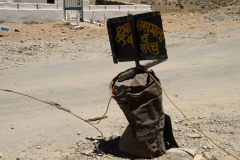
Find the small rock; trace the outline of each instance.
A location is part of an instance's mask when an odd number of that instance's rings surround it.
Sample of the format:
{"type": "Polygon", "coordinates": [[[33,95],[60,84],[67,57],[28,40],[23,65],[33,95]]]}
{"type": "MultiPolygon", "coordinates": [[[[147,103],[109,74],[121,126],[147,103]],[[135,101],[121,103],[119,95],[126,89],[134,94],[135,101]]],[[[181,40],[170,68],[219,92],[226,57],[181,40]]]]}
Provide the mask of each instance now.
{"type": "Polygon", "coordinates": [[[81,134],[80,130],[78,133],[77,131],[77,135],[81,135],[81,134]]]}
{"type": "Polygon", "coordinates": [[[208,144],[207,147],[208,149],[212,149],[214,147],[212,145],[208,144]]]}
{"type": "Polygon", "coordinates": [[[68,158],[69,157],[69,153],[65,153],[63,154],[62,155],[63,158],[68,158]]]}
{"type": "Polygon", "coordinates": [[[177,131],[181,131],[182,130],[176,127],[173,127],[173,130],[177,131]]]}
{"type": "Polygon", "coordinates": [[[2,153],[0,153],[0,158],[2,158],[2,153]]]}
{"type": "Polygon", "coordinates": [[[110,139],[115,139],[119,137],[121,136],[117,133],[113,133],[110,139]]]}
{"type": "Polygon", "coordinates": [[[203,152],[203,157],[207,159],[208,160],[211,158],[210,153],[208,152],[203,152]]]}
{"type": "Polygon", "coordinates": [[[202,147],[203,149],[207,149],[209,148],[205,145],[203,145],[202,147]]]}
{"type": "Polygon", "coordinates": [[[148,73],[144,73],[142,74],[137,74],[133,79],[132,85],[133,87],[138,86],[143,86],[147,84],[148,73]]]}
{"type": "Polygon", "coordinates": [[[14,129],[14,127],[11,127],[11,129],[14,129]]]}
{"type": "Polygon", "coordinates": [[[84,150],[80,152],[81,154],[89,156],[93,155],[93,150],[84,150]]]}
{"type": "Polygon", "coordinates": [[[61,39],[62,41],[67,39],[68,38],[64,37],[61,39]]]}
{"type": "Polygon", "coordinates": [[[217,158],[219,157],[210,158],[209,160],[235,160],[237,159],[231,156],[224,156],[226,157],[221,157],[217,158]]]}
{"type": "Polygon", "coordinates": [[[98,160],[102,159],[98,156],[95,158],[98,160]]]}
{"type": "Polygon", "coordinates": [[[166,151],[167,154],[173,154],[178,156],[181,157],[181,160],[183,159],[187,159],[192,160],[195,154],[196,154],[196,150],[195,149],[181,148],[172,148],[166,151]]]}
{"type": "Polygon", "coordinates": [[[213,129],[208,130],[211,132],[212,132],[216,131],[213,129]]]}
{"type": "Polygon", "coordinates": [[[75,26],[74,29],[80,29],[80,26],[75,26]]]}
{"type": "Polygon", "coordinates": [[[95,150],[97,151],[95,153],[99,156],[103,156],[103,152],[99,150],[95,150]]]}
{"type": "Polygon", "coordinates": [[[194,160],[207,160],[201,155],[197,154],[196,156],[195,154],[194,160]]]}
{"type": "Polygon", "coordinates": [[[41,146],[36,146],[36,149],[41,149],[41,146]]]}
{"type": "Polygon", "coordinates": [[[15,28],[14,32],[20,32],[20,30],[16,29],[15,28]]]}
{"type": "Polygon", "coordinates": [[[187,136],[190,138],[201,138],[201,135],[195,134],[188,134],[187,136]]]}
{"type": "Polygon", "coordinates": [[[66,148],[68,149],[76,148],[73,146],[69,146],[69,147],[66,148]]]}
{"type": "MultiPolygon", "coordinates": [[[[188,158],[184,158],[177,155],[170,153],[172,154],[165,154],[162,156],[161,157],[159,160],[191,160],[188,158]]],[[[192,158],[190,159],[192,160],[192,158]]]]}

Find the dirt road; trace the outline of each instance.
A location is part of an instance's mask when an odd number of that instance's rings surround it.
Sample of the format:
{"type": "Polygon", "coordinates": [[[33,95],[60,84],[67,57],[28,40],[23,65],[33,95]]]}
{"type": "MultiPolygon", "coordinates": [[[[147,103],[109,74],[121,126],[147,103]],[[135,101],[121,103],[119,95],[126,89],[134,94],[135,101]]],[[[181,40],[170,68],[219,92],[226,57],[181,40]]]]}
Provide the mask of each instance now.
{"type": "MultiPolygon", "coordinates": [[[[169,60],[152,68],[160,79],[163,86],[172,99],[188,116],[191,120],[223,147],[239,157],[240,153],[240,118],[240,91],[240,62],[239,50],[240,38],[239,21],[224,21],[212,22],[197,16],[185,15],[181,16],[173,14],[165,17],[166,31],[169,60]],[[180,19],[188,18],[191,26],[184,24],[187,28],[180,31],[172,25],[180,19]],[[206,25],[205,29],[200,30],[200,25],[206,25]],[[197,17],[202,24],[197,23],[197,17]]],[[[87,37],[86,39],[70,38],[62,39],[68,33],[63,33],[58,40],[53,40],[49,46],[28,50],[23,48],[20,54],[21,44],[32,47],[37,44],[47,42],[38,42],[45,40],[28,40],[23,37],[14,40],[8,37],[15,34],[11,33],[0,41],[1,46],[0,55],[2,60],[0,74],[0,88],[17,91],[43,100],[56,102],[69,109],[74,113],[85,119],[101,116],[105,111],[109,97],[108,86],[112,78],[122,71],[134,66],[134,62],[113,64],[106,33],[103,37],[98,36],[103,29],[92,25],[79,33],[87,37]],[[72,46],[64,50],[62,46],[73,42],[72,46]],[[107,45],[101,47],[101,43],[107,45]],[[24,53],[33,53],[29,55],[24,53]]],[[[8,92],[0,91],[0,149],[1,159],[10,160],[18,158],[23,159],[111,159],[130,158],[114,152],[100,156],[95,155],[89,156],[82,155],[81,151],[94,149],[92,142],[85,137],[99,138],[99,133],[92,127],[74,116],[55,107],[30,98],[8,92]]],[[[164,95],[163,100],[164,111],[172,117],[173,128],[176,139],[181,147],[194,148],[199,152],[209,152],[213,156],[222,156],[226,155],[205,138],[199,134],[169,102],[164,95]],[[189,136],[194,134],[196,137],[189,136]]],[[[104,120],[97,126],[103,133],[105,137],[121,135],[127,125],[127,121],[116,103],[112,100],[108,114],[108,118],[104,120]]]]}

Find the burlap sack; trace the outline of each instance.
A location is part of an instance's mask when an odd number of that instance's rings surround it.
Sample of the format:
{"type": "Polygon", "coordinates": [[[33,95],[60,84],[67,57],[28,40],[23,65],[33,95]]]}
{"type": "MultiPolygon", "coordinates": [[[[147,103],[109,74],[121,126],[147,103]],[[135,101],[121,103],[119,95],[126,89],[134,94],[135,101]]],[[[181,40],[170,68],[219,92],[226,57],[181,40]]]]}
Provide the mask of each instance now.
{"type": "MultiPolygon", "coordinates": [[[[164,127],[165,123],[165,117],[162,105],[162,92],[155,81],[147,74],[141,76],[146,79],[146,84],[129,84],[121,87],[121,93],[116,94],[116,91],[114,91],[115,84],[118,80],[118,76],[114,78],[110,85],[110,93],[112,97],[116,100],[121,109],[125,115],[129,123],[119,142],[119,146],[122,152],[130,154],[137,157],[148,158],[156,157],[163,155],[166,151],[165,144],[163,136],[164,127]]],[[[128,81],[131,81],[136,75],[144,73],[141,69],[135,69],[135,76],[130,78],[128,81]]],[[[159,81],[152,71],[151,73],[158,81],[159,81]]]]}

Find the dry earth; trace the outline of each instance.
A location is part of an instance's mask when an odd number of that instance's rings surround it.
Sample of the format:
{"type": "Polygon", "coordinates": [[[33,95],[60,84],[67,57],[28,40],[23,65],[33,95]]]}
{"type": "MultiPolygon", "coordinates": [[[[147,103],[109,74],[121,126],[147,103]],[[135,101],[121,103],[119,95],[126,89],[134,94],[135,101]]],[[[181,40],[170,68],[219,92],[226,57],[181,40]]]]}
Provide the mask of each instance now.
{"type": "MultiPolygon", "coordinates": [[[[55,64],[66,64],[78,62],[84,63],[89,61],[95,63],[100,59],[108,58],[112,55],[106,28],[86,23],[82,23],[82,29],[73,29],[73,26],[62,22],[58,22],[38,23],[34,22],[18,23],[7,23],[1,22],[0,26],[5,26],[9,28],[9,32],[0,32],[0,77],[5,73],[26,67],[41,66],[55,64]],[[15,28],[21,32],[14,32],[15,28]]],[[[225,7],[212,11],[206,11],[206,13],[192,12],[174,13],[174,12],[162,14],[163,23],[166,39],[168,49],[178,50],[178,47],[187,47],[213,44],[218,42],[231,41],[239,42],[240,28],[240,19],[239,6],[234,6],[230,7],[225,7]]],[[[92,139],[101,139],[98,134],[89,134],[89,128],[82,129],[79,133],[73,131],[81,137],[70,146],[58,145],[53,142],[49,144],[49,139],[38,140],[39,144],[27,146],[20,151],[13,152],[10,146],[6,147],[2,142],[0,145],[0,154],[3,154],[1,159],[5,160],[18,158],[23,159],[73,159],[127,159],[134,158],[120,152],[116,145],[118,140],[118,136],[122,134],[127,123],[123,115],[118,112],[114,112],[108,119],[114,123],[103,122],[98,126],[105,134],[105,138],[110,141],[101,141],[100,148],[105,154],[99,153],[90,153],[95,149],[94,144],[99,142],[92,139]],[[88,156],[81,153],[84,153],[90,152],[88,156]]],[[[223,100],[203,105],[210,110],[203,110],[191,114],[191,120],[214,138],[220,145],[240,157],[240,142],[239,137],[240,131],[239,92],[239,86],[236,86],[235,91],[237,93],[235,97],[231,97],[231,102],[226,102],[230,107],[231,115],[226,115],[226,107],[223,100]]],[[[196,148],[199,153],[208,152],[213,156],[223,156],[227,154],[217,148],[204,137],[199,134],[177,111],[173,111],[171,115],[173,122],[173,128],[177,141],[181,147],[192,148],[196,148]]],[[[181,96],[175,95],[177,102],[194,106],[196,104],[189,102],[182,102],[186,100],[181,98],[181,96]]],[[[16,125],[9,130],[3,129],[4,124],[0,125],[1,132],[7,135],[18,125],[16,125]]],[[[96,113],[92,109],[91,118],[103,112],[102,106],[96,113]]],[[[192,109],[186,108],[186,113],[192,113],[192,109]]],[[[89,118],[90,116],[77,112],[85,118],[89,118]]],[[[39,132],[39,137],[46,134],[45,132],[39,132]]],[[[239,55],[235,55],[235,61],[239,60],[239,55]]],[[[95,69],[90,70],[85,68],[87,72],[94,72],[95,69]]],[[[96,106],[103,101],[97,102],[93,99],[96,106]]],[[[2,97],[4,103],[9,98],[2,97]]],[[[176,73],[171,76],[177,75],[181,77],[180,73],[176,73]]],[[[0,114],[5,111],[0,107],[0,114]]],[[[72,132],[64,128],[68,133],[72,132]]],[[[7,120],[2,121],[7,124],[7,120]]],[[[197,65],[197,62],[191,65],[197,65]]],[[[31,139],[29,143],[35,140],[31,139]]],[[[56,138],[61,139],[61,137],[56,138]]]]}

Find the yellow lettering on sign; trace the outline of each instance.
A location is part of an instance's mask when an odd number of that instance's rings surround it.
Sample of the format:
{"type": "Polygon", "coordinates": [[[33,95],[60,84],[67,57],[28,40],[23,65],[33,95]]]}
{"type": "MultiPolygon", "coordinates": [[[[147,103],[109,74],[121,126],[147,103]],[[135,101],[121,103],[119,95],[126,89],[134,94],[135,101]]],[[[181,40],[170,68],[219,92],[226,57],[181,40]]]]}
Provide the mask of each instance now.
{"type": "Polygon", "coordinates": [[[154,43],[149,43],[150,48],[149,51],[151,53],[155,55],[158,55],[159,53],[158,42],[152,42],[154,43]]]}
{"type": "MultiPolygon", "coordinates": [[[[146,54],[150,53],[154,55],[158,55],[160,54],[159,49],[159,43],[161,43],[164,39],[164,35],[162,29],[160,29],[157,25],[141,20],[137,20],[136,26],[138,31],[144,31],[142,32],[146,33],[141,36],[140,37],[142,43],[140,45],[140,50],[145,54],[146,54]],[[154,37],[158,39],[154,42],[149,42],[149,35],[153,36],[154,37]]],[[[123,25],[118,27],[117,26],[115,41],[122,44],[122,46],[125,46],[127,44],[132,44],[133,46],[133,40],[132,40],[130,24],[129,22],[128,22],[123,25]]]]}
{"type": "Polygon", "coordinates": [[[144,43],[148,43],[148,35],[150,34],[144,34],[144,35],[140,37],[142,42],[144,43]]]}
{"type": "Polygon", "coordinates": [[[129,22],[127,23],[122,26],[117,27],[117,34],[115,38],[115,39],[117,43],[121,43],[121,42],[123,43],[122,46],[126,45],[126,43],[131,43],[132,45],[132,38],[130,34],[131,33],[130,30],[130,24],[129,22]]]}
{"type": "Polygon", "coordinates": [[[151,23],[145,21],[139,20],[138,20],[136,24],[138,30],[141,31],[143,30],[145,33],[151,33],[152,35],[153,36],[157,38],[160,43],[164,40],[164,35],[162,29],[161,29],[157,26],[151,23]]]}
{"type": "Polygon", "coordinates": [[[159,42],[161,43],[164,39],[164,34],[161,28],[160,29],[157,25],[141,20],[137,20],[136,26],[137,26],[138,31],[142,31],[147,34],[142,34],[144,35],[140,37],[141,39],[142,44],[140,44],[140,48],[143,53],[146,54],[150,53],[156,55],[160,54],[159,49],[159,42]],[[158,41],[149,43],[149,39],[148,36],[151,35],[156,38],[158,39],[156,40],[158,41]]]}
{"type": "Polygon", "coordinates": [[[158,42],[155,42],[151,43],[146,43],[140,44],[140,48],[144,54],[147,54],[149,51],[151,54],[158,55],[159,53],[159,51],[158,42]]]}

